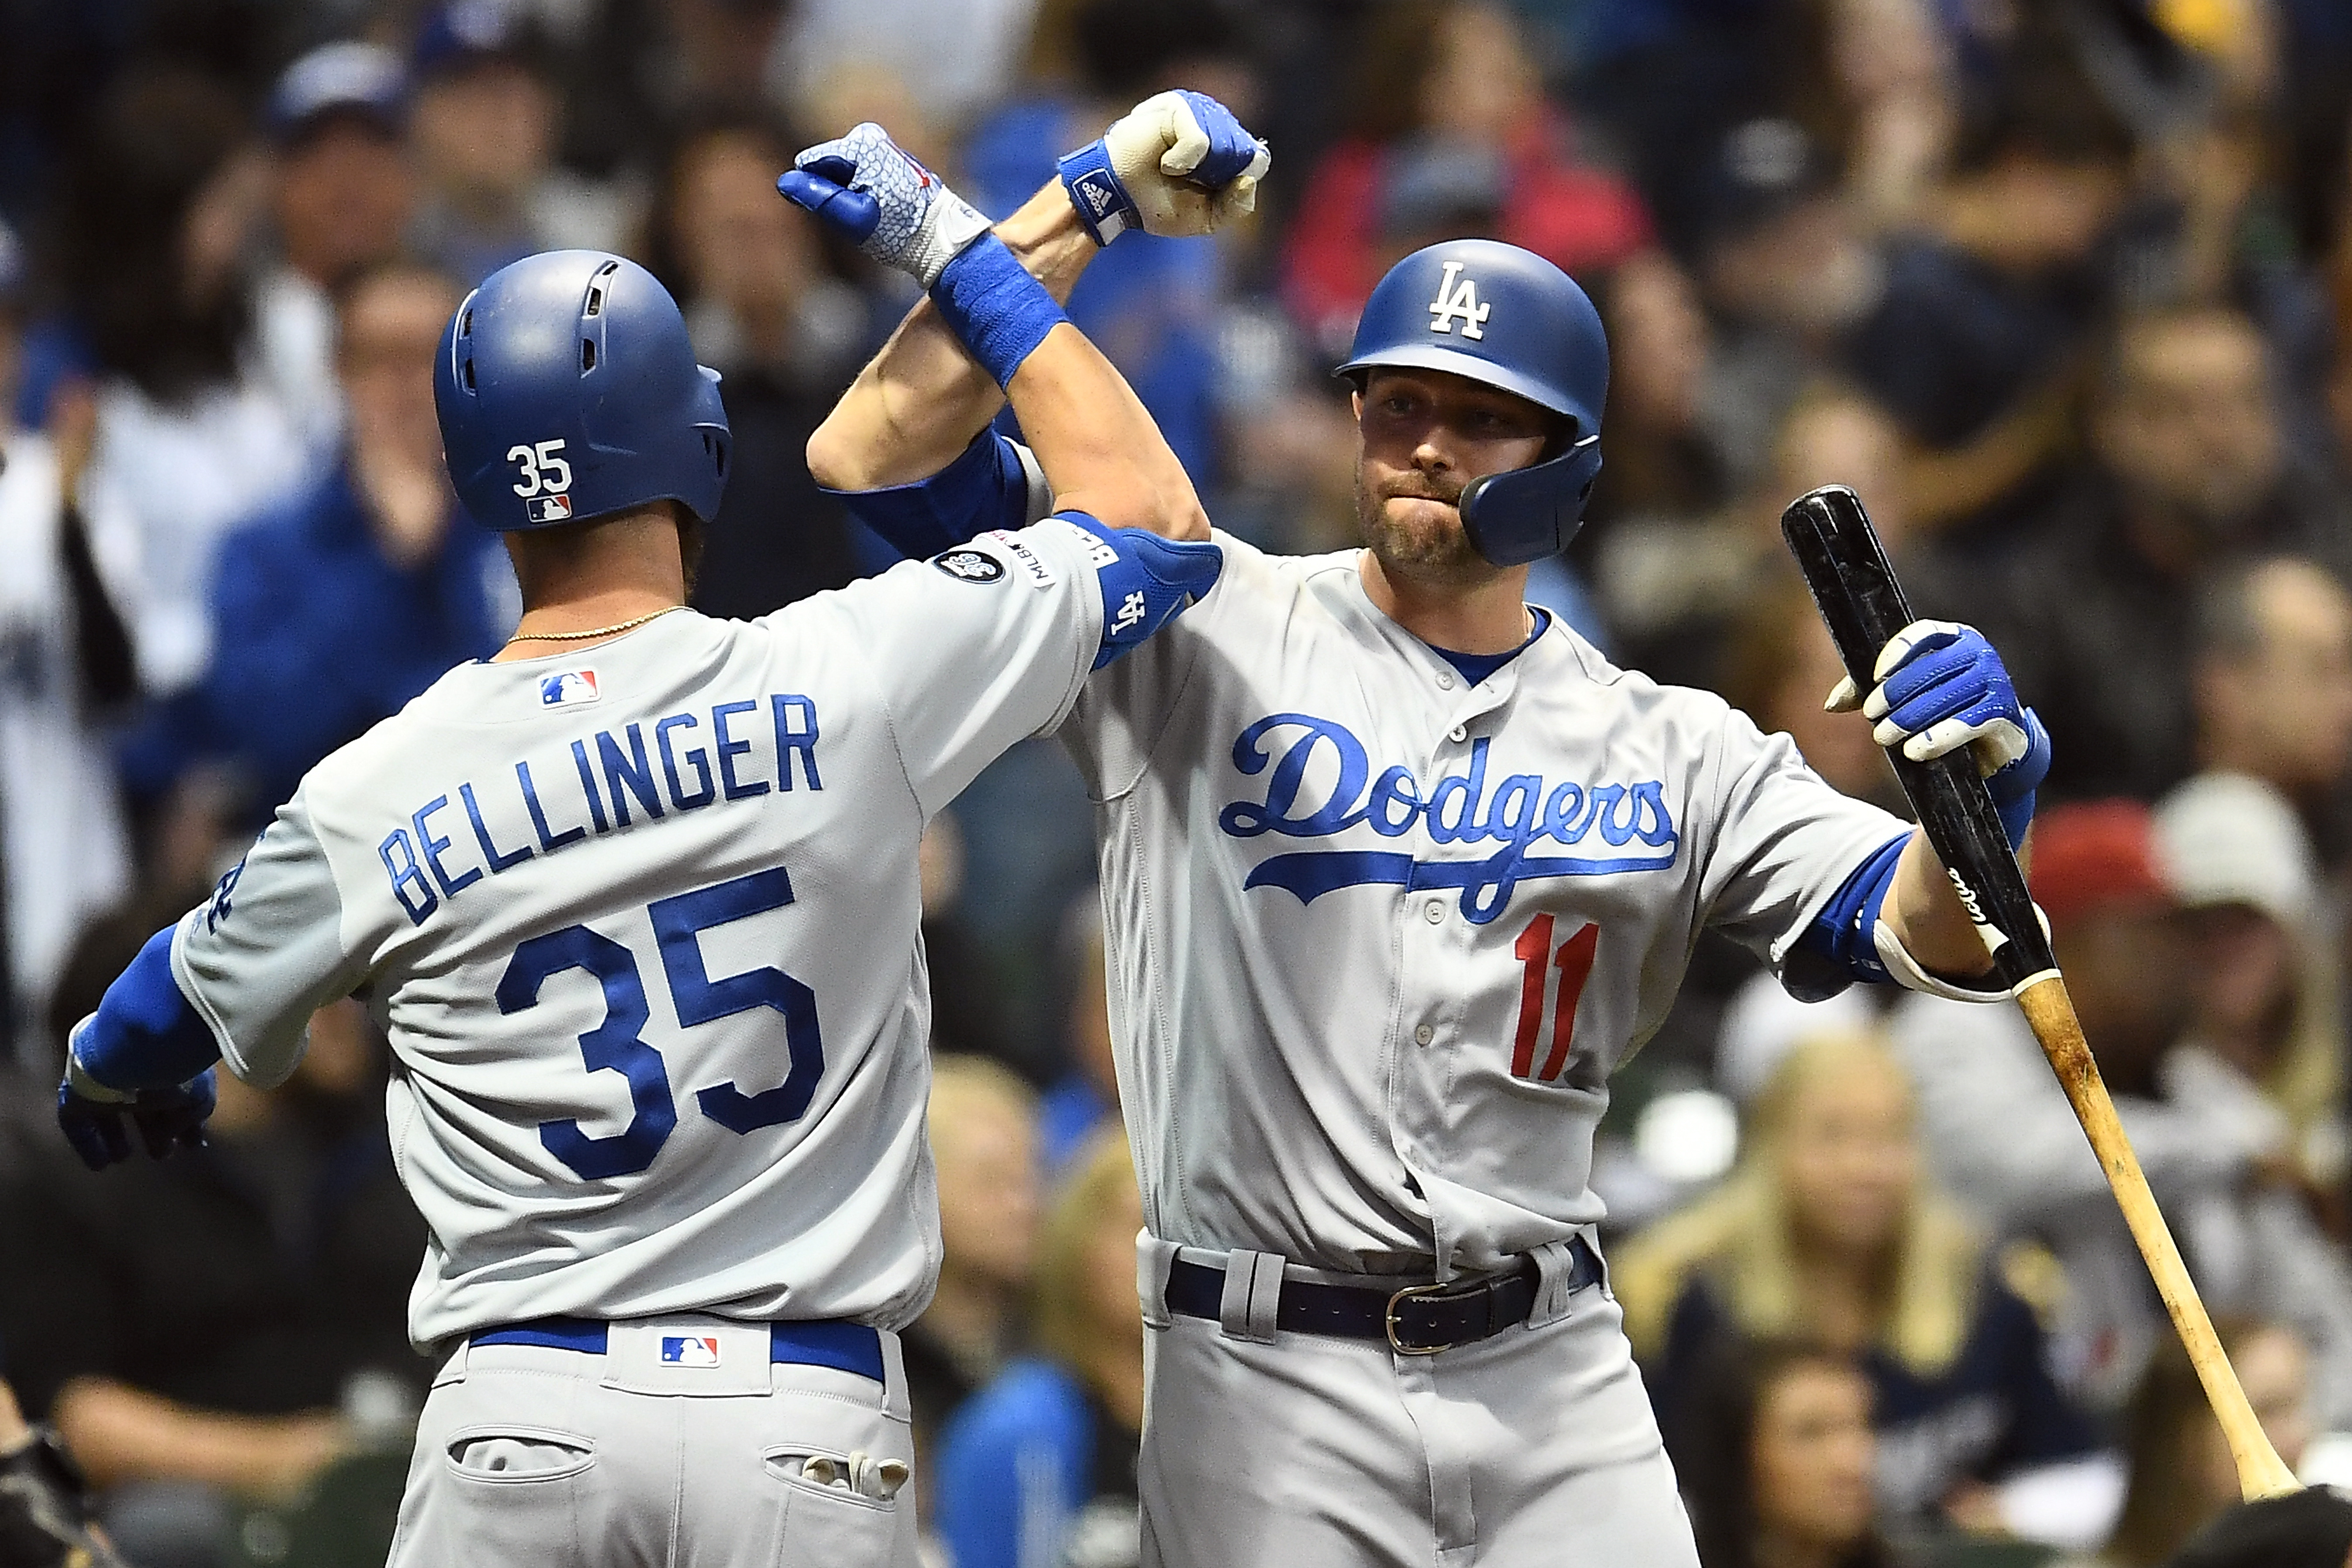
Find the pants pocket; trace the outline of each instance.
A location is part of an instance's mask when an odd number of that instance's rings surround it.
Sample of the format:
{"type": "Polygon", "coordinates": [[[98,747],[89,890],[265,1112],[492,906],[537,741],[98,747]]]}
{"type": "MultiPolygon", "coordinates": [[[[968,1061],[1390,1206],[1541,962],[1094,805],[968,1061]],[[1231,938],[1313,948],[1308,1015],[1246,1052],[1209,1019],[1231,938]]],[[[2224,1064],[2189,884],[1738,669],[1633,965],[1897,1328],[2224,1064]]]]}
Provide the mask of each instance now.
{"type": "Polygon", "coordinates": [[[594,1463],[593,1443],[583,1437],[546,1428],[469,1428],[454,1435],[446,1444],[447,1463],[454,1473],[467,1479],[497,1483],[544,1483],[575,1477],[594,1463]]]}
{"type": "Polygon", "coordinates": [[[571,1568],[592,1561],[583,1543],[599,1538],[593,1524],[596,1452],[593,1439],[563,1430],[502,1424],[465,1426],[439,1440],[440,1454],[422,1460],[412,1473],[412,1491],[391,1568],[438,1568],[445,1564],[530,1564],[533,1568],[571,1568]]]}
{"type": "Polygon", "coordinates": [[[776,1561],[780,1568],[883,1568],[891,1562],[899,1524],[899,1494],[908,1479],[908,1466],[896,1459],[877,1459],[861,1452],[845,1454],[799,1446],[772,1448],[762,1454],[763,1468],[782,1493],[782,1517],[776,1561]]]}

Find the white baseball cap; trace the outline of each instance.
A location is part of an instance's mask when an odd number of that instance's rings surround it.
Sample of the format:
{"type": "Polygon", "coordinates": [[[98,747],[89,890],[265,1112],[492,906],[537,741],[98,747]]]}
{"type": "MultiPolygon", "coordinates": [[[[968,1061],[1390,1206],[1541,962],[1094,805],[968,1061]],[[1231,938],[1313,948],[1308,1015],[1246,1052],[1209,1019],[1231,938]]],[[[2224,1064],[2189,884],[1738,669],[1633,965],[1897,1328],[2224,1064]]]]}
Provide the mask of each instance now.
{"type": "Polygon", "coordinates": [[[2179,785],[2158,805],[2152,820],[2156,851],[2185,909],[2242,903],[2257,909],[2293,930],[2305,927],[2315,914],[2319,878],[2306,830],[2291,805],[2274,787],[2249,774],[2210,772],[2179,785]]]}

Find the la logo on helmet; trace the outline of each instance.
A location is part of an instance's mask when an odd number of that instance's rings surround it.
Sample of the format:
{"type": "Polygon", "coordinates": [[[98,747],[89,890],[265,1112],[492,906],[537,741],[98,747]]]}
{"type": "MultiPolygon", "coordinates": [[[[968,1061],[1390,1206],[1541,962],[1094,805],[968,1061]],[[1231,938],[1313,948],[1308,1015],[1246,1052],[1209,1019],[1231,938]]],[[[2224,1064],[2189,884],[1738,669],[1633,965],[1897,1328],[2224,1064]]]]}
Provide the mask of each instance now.
{"type": "Polygon", "coordinates": [[[1431,332],[1451,333],[1457,320],[1462,323],[1461,335],[1470,340],[1483,340],[1482,329],[1490,313],[1491,306],[1479,301],[1475,279],[1461,276],[1465,264],[1459,261],[1443,262],[1443,273],[1435,296],[1428,306],[1432,315],[1431,332]]]}

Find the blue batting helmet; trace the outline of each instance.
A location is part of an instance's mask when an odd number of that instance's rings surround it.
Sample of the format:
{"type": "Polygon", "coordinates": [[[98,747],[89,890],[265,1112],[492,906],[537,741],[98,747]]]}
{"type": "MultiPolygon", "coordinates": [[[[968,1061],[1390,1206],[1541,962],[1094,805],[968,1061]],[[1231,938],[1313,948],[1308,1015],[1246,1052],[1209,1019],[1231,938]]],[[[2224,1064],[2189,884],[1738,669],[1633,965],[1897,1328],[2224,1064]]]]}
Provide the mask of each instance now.
{"type": "Polygon", "coordinates": [[[1598,441],[1609,366],[1606,339],[1599,314],[1585,293],[1565,272],[1527,249],[1487,239],[1460,239],[1432,245],[1399,261],[1373,289],[1359,321],[1349,359],[1336,374],[1361,378],[1380,366],[1444,371],[1516,395],[1570,421],[1566,447],[1528,468],[1475,479],[1463,491],[1460,509],[1469,542],[1486,559],[1498,565],[1521,564],[1558,552],[1573,537],[1601,462],[1598,441]]]}
{"type": "Polygon", "coordinates": [[[698,364],[679,309],[661,283],[636,263],[600,252],[570,249],[531,256],[496,271],[462,302],[445,331],[434,384],[447,467],[460,499],[478,522],[498,531],[520,531],[597,517],[665,499],[677,500],[707,523],[718,509],[727,472],[730,432],[715,372],[698,364]]]}

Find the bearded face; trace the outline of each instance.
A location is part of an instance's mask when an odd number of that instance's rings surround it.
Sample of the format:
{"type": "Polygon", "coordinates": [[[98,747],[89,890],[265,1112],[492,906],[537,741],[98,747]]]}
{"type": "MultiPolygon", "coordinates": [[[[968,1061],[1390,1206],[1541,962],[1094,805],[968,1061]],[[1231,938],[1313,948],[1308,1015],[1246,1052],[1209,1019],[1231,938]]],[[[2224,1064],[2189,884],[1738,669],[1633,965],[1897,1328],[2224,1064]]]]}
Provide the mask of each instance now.
{"type": "Polygon", "coordinates": [[[1374,369],[1356,401],[1363,449],[1357,474],[1356,504],[1359,536],[1391,577],[1441,586],[1481,583],[1497,570],[1475,551],[1463,526],[1458,505],[1465,488],[1479,476],[1526,467],[1542,457],[1554,418],[1535,404],[1443,371],[1374,369]]]}

